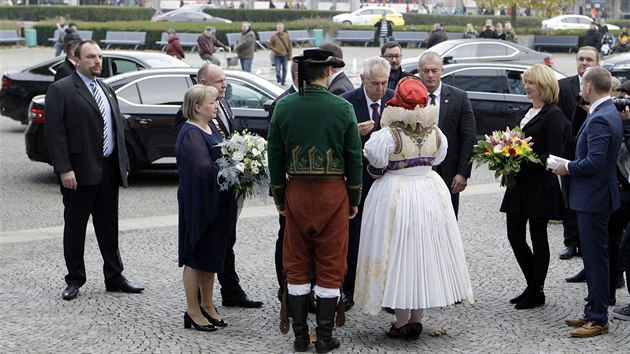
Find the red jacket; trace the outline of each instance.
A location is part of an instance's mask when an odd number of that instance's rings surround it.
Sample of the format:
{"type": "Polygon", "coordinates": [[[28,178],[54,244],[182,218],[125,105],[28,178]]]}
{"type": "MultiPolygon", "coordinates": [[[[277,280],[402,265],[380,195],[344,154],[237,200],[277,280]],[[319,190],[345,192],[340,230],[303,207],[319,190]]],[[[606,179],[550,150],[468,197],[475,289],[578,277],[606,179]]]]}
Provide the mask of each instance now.
{"type": "Polygon", "coordinates": [[[176,35],[175,35],[168,39],[168,43],[166,47],[166,54],[176,57],[180,59],[186,58],[178,36],[176,35]]]}

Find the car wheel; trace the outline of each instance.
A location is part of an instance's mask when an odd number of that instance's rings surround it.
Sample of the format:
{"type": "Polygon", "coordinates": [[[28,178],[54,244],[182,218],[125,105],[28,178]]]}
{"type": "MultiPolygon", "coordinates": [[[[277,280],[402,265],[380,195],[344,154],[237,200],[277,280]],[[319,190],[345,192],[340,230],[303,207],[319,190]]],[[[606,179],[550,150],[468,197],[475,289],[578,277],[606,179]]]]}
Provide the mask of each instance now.
{"type": "Polygon", "coordinates": [[[352,25],[351,21],[347,20],[346,20],[342,22],[343,25],[350,26],[352,25]]]}

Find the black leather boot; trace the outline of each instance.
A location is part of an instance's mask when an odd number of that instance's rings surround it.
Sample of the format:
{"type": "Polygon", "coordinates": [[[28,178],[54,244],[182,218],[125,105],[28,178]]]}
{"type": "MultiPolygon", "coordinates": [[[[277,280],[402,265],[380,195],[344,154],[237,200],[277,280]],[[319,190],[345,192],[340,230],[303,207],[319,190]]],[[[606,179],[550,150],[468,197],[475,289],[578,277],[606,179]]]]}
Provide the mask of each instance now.
{"type": "Polygon", "coordinates": [[[326,353],[339,347],[340,343],[337,339],[332,337],[332,333],[335,322],[335,316],[338,305],[338,297],[332,298],[322,298],[316,297],[317,307],[317,326],[316,330],[317,338],[315,345],[317,353],[326,353]]]}
{"type": "Polygon", "coordinates": [[[515,309],[528,309],[544,305],[545,303],[545,295],[542,287],[535,287],[531,289],[523,299],[515,305],[515,309]]]}
{"type": "Polygon", "coordinates": [[[292,326],[295,335],[294,346],[294,351],[299,352],[307,352],[310,342],[308,331],[308,326],[307,322],[308,310],[309,296],[308,294],[299,296],[295,296],[288,294],[288,304],[290,313],[293,321],[292,326]]]}

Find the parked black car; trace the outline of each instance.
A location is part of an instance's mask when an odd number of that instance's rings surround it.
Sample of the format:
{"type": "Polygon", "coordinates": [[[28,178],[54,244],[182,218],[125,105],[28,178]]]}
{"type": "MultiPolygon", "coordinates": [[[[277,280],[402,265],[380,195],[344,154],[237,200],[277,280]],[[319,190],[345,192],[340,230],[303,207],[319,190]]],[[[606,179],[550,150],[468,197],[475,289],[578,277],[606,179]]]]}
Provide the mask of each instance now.
{"type": "MultiPolygon", "coordinates": [[[[442,82],[467,91],[475,115],[477,134],[482,136],[496,130],[503,130],[507,127],[511,128],[517,125],[523,117],[531,103],[527,98],[521,75],[530,67],[525,65],[490,63],[464,63],[462,64],[450,64],[444,65],[444,72],[441,78],[442,82]]],[[[417,75],[417,63],[415,67],[407,66],[408,71],[417,75]]],[[[554,70],[557,80],[566,76],[554,70]]]]}
{"type": "MultiPolygon", "coordinates": [[[[28,107],[32,98],[37,95],[45,94],[48,88],[53,81],[56,70],[64,61],[65,57],[61,56],[43,62],[20,71],[10,72],[5,72],[2,78],[2,84],[0,92],[0,113],[24,124],[28,124],[28,107]]],[[[151,68],[191,67],[182,61],[162,53],[156,53],[136,51],[103,51],[102,76],[104,78],[127,72],[151,68]]]]}
{"type": "Polygon", "coordinates": [[[600,65],[610,71],[612,76],[616,77],[622,82],[630,79],[630,53],[625,53],[613,56],[612,56],[602,61],[600,65]]]}
{"type": "MultiPolygon", "coordinates": [[[[150,69],[118,75],[104,80],[116,91],[122,115],[126,118],[125,139],[131,170],[169,168],[175,168],[175,143],[174,122],[175,114],[182,104],[184,93],[195,83],[197,69],[193,68],[183,69],[150,69]]],[[[266,138],[268,125],[268,113],[263,106],[276,99],[284,90],[268,81],[248,72],[225,70],[228,87],[226,97],[235,115],[238,130],[246,129],[266,138]]],[[[44,128],[45,120],[45,95],[40,95],[33,99],[29,109],[30,121],[25,136],[26,152],[30,160],[51,163],[45,144],[44,128]]]]}

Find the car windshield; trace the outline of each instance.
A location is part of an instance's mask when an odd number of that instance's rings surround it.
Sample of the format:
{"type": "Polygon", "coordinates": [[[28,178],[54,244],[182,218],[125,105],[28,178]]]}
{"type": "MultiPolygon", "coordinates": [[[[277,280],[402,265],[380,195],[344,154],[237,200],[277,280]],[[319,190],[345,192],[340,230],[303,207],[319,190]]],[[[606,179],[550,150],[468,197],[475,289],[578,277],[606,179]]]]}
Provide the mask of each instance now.
{"type": "Polygon", "coordinates": [[[431,47],[430,51],[435,52],[439,54],[441,54],[453,47],[453,42],[447,41],[445,41],[437,44],[431,47]]]}

